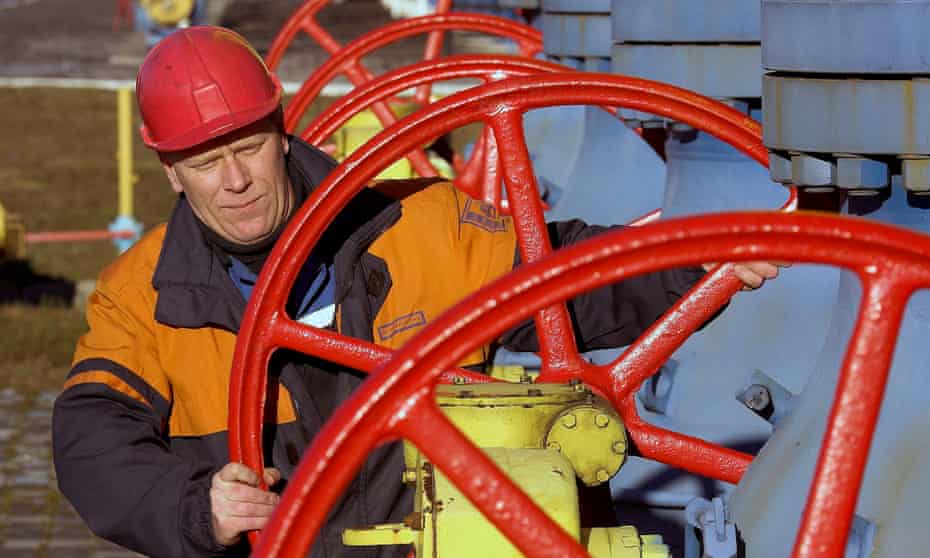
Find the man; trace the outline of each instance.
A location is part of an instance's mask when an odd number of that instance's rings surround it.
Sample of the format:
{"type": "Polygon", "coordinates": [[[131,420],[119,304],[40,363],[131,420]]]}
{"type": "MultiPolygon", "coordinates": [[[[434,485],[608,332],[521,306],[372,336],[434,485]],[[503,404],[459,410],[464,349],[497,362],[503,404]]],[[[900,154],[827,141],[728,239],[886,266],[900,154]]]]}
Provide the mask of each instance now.
{"type": "MultiPolygon", "coordinates": [[[[240,321],[257,274],[288,219],[335,165],[324,153],[282,133],[279,83],[247,43],[228,29],[203,27],[184,29],[161,41],[139,68],[137,92],[145,144],[156,150],[178,201],[167,225],[158,227],[103,271],[86,309],[90,331],[80,340],[64,391],[56,401],[53,420],[54,455],[60,488],[95,533],[137,551],[154,556],[229,556],[247,553],[243,532],[263,528],[279,498],[274,492],[259,490],[259,474],[228,460],[226,427],[229,371],[240,321]]],[[[469,219],[481,206],[446,183],[436,183],[397,200],[367,188],[335,222],[302,270],[287,310],[301,321],[394,348],[418,331],[396,323],[419,312],[425,322],[473,290],[512,269],[517,251],[512,224],[507,218],[469,219]]],[[[305,356],[283,352],[275,355],[270,370],[278,394],[268,414],[266,461],[274,466],[261,472],[268,486],[287,479],[323,422],[363,379],[363,375],[305,356]]],[[[570,306],[578,326],[580,347],[587,349],[628,344],[704,273],[699,268],[664,272],[630,280],[575,299],[570,306]]],[[[395,556],[405,551],[397,548],[347,549],[338,540],[342,527],[402,520],[413,501],[399,481],[403,458],[393,445],[374,452],[337,508],[312,552],[314,556],[395,556]]],[[[559,246],[596,234],[600,230],[574,221],[550,226],[554,245],[559,246]]],[[[528,324],[508,333],[501,343],[518,350],[535,349],[533,326],[528,324]]],[[[753,264],[738,267],[746,283],[754,287],[777,274],[775,265],[753,264]]],[[[489,356],[481,350],[462,364],[479,364],[489,356]]]]}

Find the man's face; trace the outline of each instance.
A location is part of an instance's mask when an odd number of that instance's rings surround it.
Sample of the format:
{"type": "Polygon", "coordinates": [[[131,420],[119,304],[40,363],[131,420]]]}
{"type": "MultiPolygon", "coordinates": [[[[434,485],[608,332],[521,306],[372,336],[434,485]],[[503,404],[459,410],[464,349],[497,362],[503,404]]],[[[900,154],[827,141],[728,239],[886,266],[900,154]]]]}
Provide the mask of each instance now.
{"type": "Polygon", "coordinates": [[[198,218],[223,238],[239,244],[250,245],[267,238],[288,218],[294,203],[294,197],[287,174],[284,157],[289,148],[286,137],[267,118],[259,122],[188,150],[161,155],[163,167],[175,192],[185,194],[198,218]]]}

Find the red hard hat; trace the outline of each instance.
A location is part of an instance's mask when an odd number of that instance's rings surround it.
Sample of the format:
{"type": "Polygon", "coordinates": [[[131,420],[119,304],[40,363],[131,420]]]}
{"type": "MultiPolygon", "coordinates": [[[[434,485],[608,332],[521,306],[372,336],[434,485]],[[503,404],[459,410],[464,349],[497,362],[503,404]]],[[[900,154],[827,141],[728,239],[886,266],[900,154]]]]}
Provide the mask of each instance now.
{"type": "Polygon", "coordinates": [[[279,81],[245,39],[233,31],[218,27],[205,26],[182,29],[161,40],[146,57],[139,70],[136,86],[136,96],[143,122],[141,132],[145,145],[159,151],[168,152],[186,149],[253,123],[272,113],[280,105],[282,89],[279,81]]]}

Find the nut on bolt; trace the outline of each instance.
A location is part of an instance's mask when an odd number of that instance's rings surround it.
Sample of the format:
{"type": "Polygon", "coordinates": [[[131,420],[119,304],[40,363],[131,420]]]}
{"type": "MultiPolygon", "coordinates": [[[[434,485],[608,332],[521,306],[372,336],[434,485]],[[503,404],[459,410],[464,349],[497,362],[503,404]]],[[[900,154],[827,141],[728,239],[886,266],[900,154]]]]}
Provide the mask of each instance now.
{"type": "Polygon", "coordinates": [[[627,448],[627,444],[623,441],[617,441],[612,444],[612,450],[615,454],[620,455],[624,455],[627,448]]]}
{"type": "Polygon", "coordinates": [[[549,441],[547,444],[547,448],[552,450],[561,452],[561,445],[556,441],[549,441]]]}
{"type": "Polygon", "coordinates": [[[577,422],[575,415],[570,413],[570,414],[565,415],[560,419],[564,427],[570,429],[574,428],[576,426],[577,422]]]}
{"type": "Polygon", "coordinates": [[[610,422],[610,417],[605,414],[598,414],[595,418],[595,424],[600,428],[606,428],[610,422]]]}
{"type": "Polygon", "coordinates": [[[417,479],[417,472],[413,469],[405,469],[402,475],[402,482],[409,484],[415,483],[417,479]]]}
{"type": "Polygon", "coordinates": [[[743,397],[744,404],[750,409],[754,411],[760,412],[766,409],[771,403],[771,394],[766,386],[759,384],[753,384],[744,392],[743,397]]]}
{"type": "Polygon", "coordinates": [[[610,476],[608,472],[604,469],[602,468],[597,471],[595,475],[596,479],[600,482],[605,482],[609,480],[610,476]]]}

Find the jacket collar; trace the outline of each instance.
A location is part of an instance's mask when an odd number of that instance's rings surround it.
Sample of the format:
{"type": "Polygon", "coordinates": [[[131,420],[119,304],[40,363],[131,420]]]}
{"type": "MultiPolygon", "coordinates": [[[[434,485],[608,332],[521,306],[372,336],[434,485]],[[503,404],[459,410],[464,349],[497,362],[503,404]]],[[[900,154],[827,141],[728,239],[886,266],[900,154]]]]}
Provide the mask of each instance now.
{"type": "Polygon", "coordinates": [[[199,227],[192,209],[186,197],[180,196],[169,220],[162,248],[152,281],[153,288],[158,292],[154,318],[159,322],[174,327],[195,328],[211,325],[232,331],[237,331],[245,306],[245,300],[230,280],[226,267],[215,252],[211,249],[199,227]]]}

